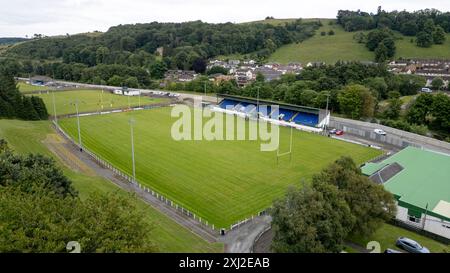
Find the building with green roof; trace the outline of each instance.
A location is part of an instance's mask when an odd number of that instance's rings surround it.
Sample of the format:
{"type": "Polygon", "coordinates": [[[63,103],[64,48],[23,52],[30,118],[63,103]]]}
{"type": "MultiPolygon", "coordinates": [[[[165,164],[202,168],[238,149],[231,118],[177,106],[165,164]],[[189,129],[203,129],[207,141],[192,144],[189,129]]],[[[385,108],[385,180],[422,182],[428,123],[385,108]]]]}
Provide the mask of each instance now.
{"type": "Polygon", "coordinates": [[[412,147],[407,147],[401,151],[378,163],[366,163],[362,168],[363,174],[369,176],[371,180],[377,183],[383,184],[385,188],[393,194],[396,198],[398,211],[396,217],[397,219],[415,227],[423,229],[450,239],[450,155],[424,150],[412,147]]]}

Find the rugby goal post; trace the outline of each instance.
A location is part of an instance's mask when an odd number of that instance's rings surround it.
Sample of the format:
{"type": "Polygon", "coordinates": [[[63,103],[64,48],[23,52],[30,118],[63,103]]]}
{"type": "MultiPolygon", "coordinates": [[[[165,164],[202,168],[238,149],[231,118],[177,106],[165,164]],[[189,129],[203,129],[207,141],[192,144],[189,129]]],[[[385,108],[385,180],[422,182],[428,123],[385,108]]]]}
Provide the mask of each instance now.
{"type": "Polygon", "coordinates": [[[289,159],[291,163],[292,157],[292,153],[293,135],[293,127],[289,127],[291,128],[290,132],[289,149],[287,152],[281,153],[280,152],[280,148],[278,144],[277,153],[277,166],[279,163],[279,158],[285,156],[289,155],[289,159]]]}

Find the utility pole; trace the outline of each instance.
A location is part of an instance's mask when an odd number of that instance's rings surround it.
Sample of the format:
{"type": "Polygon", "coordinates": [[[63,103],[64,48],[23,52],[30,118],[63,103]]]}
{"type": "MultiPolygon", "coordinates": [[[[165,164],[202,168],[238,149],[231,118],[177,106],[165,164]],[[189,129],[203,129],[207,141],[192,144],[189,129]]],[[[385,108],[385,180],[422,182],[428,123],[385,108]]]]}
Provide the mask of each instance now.
{"type": "Polygon", "coordinates": [[[422,227],[423,230],[425,230],[425,226],[427,218],[428,208],[428,204],[427,202],[424,216],[422,227]]]}
{"type": "Polygon", "coordinates": [[[133,126],[135,122],[135,121],[132,117],[129,121],[130,127],[131,141],[131,145],[132,161],[132,165],[133,179],[133,183],[137,182],[136,181],[135,164],[134,146],[134,137],[133,126]]]}
{"type": "Polygon", "coordinates": [[[258,85],[257,90],[257,109],[256,107],[257,111],[257,119],[259,120],[260,115],[259,114],[260,110],[259,112],[260,108],[259,110],[259,96],[260,88],[258,85]]]}
{"type": "Polygon", "coordinates": [[[140,109],[141,105],[141,90],[139,90],[139,96],[138,100],[139,102],[138,101],[139,107],[140,109]]]}
{"type": "Polygon", "coordinates": [[[53,105],[54,115],[54,121],[57,126],[58,119],[57,121],[56,107],[55,98],[54,92],[55,92],[53,89],[52,94],[53,105]]]}
{"type": "Polygon", "coordinates": [[[79,143],[79,147],[81,153],[82,151],[82,146],[81,131],[80,126],[79,111],[78,107],[79,101],[77,98],[75,101],[76,112],[77,118],[78,135],[79,143]]]}
{"type": "MultiPolygon", "coordinates": [[[[327,118],[329,114],[328,111],[329,101],[330,93],[327,93],[327,97],[326,108],[326,118],[327,118]]],[[[324,125],[326,131],[328,128],[327,123],[326,121],[324,125]]],[[[329,123],[329,118],[328,121],[329,123]]]]}

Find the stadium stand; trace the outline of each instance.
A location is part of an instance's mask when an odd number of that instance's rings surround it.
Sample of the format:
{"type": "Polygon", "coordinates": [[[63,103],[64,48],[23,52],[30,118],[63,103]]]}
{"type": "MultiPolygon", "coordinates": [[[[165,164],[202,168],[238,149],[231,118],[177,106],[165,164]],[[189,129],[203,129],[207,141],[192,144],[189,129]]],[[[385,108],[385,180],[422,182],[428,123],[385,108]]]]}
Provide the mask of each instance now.
{"type": "Polygon", "coordinates": [[[225,109],[232,110],[248,114],[252,113],[256,113],[255,109],[256,110],[264,117],[270,117],[288,122],[293,122],[297,124],[304,125],[312,127],[316,127],[319,122],[319,115],[314,113],[310,113],[288,109],[280,104],[279,110],[278,117],[272,116],[274,109],[272,109],[270,105],[263,104],[259,105],[259,110],[256,105],[251,103],[241,101],[228,98],[224,98],[219,104],[220,108],[225,109]]]}
{"type": "Polygon", "coordinates": [[[311,114],[309,113],[300,112],[294,117],[293,121],[296,123],[311,126],[315,126],[318,122],[318,115],[311,114]]]}

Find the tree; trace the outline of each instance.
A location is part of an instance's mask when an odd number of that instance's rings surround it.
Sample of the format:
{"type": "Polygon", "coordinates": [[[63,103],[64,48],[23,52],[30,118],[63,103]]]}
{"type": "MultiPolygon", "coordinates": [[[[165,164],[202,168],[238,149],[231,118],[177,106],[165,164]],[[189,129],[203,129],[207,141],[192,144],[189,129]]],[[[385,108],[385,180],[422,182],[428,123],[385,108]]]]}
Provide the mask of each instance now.
{"type": "Polygon", "coordinates": [[[435,44],[442,44],[444,43],[446,39],[446,35],[444,29],[440,26],[436,26],[436,27],[432,35],[433,35],[433,40],[435,44]]]}
{"type": "Polygon", "coordinates": [[[386,98],[387,96],[388,85],[383,77],[376,77],[372,78],[368,78],[364,81],[364,85],[370,89],[375,98],[386,98]]]}
{"type": "Polygon", "coordinates": [[[206,69],[206,63],[205,59],[201,58],[196,58],[193,63],[192,65],[192,69],[197,73],[205,73],[206,69]]]}
{"type": "Polygon", "coordinates": [[[414,75],[399,75],[395,77],[398,82],[398,91],[404,96],[409,95],[413,95],[417,94],[418,90],[425,85],[425,80],[423,77],[414,75]]]}
{"type": "Polygon", "coordinates": [[[435,128],[444,132],[449,132],[450,130],[450,97],[446,95],[443,93],[439,93],[434,96],[433,102],[430,108],[430,112],[434,119],[433,124],[435,128]]]}
{"type": "Polygon", "coordinates": [[[388,31],[379,29],[371,31],[367,36],[367,39],[366,46],[370,51],[374,51],[380,44],[384,40],[390,38],[392,39],[392,34],[388,31]]]}
{"type": "Polygon", "coordinates": [[[167,70],[167,67],[165,63],[161,61],[156,61],[150,65],[149,72],[152,79],[160,79],[164,78],[164,75],[167,70]]]}
{"type": "Polygon", "coordinates": [[[334,30],[329,30],[328,32],[328,36],[329,34],[330,36],[335,35],[335,34],[334,30]]]}
{"type": "Polygon", "coordinates": [[[34,185],[38,185],[43,188],[53,192],[59,196],[76,196],[77,192],[73,187],[71,181],[65,177],[52,158],[47,157],[40,155],[33,155],[31,154],[26,156],[16,155],[10,151],[5,151],[0,154],[0,160],[3,164],[0,168],[0,186],[11,186],[20,188],[23,192],[32,192],[34,185]]]}
{"type": "Polygon", "coordinates": [[[24,192],[17,188],[6,187],[0,189],[0,207],[3,211],[0,215],[0,220],[2,227],[0,234],[0,252],[33,252],[37,253],[52,252],[60,252],[67,253],[66,246],[68,242],[75,241],[79,242],[82,253],[105,252],[153,252],[158,248],[148,239],[151,232],[151,227],[144,219],[144,213],[135,206],[128,198],[120,197],[116,194],[108,195],[92,195],[85,201],[69,197],[61,198],[53,193],[36,186],[32,192],[24,192]]]}
{"type": "Polygon", "coordinates": [[[426,48],[430,47],[433,43],[433,38],[432,34],[428,33],[424,31],[422,31],[417,34],[416,42],[417,46],[426,48]]]}
{"type": "Polygon", "coordinates": [[[366,176],[362,175],[360,170],[350,157],[342,157],[313,177],[313,184],[320,183],[328,183],[337,187],[348,205],[355,221],[351,229],[350,234],[354,235],[369,236],[379,228],[384,222],[389,220],[394,217],[396,210],[396,205],[392,194],[385,190],[383,186],[372,182],[366,176]]]}
{"type": "Polygon", "coordinates": [[[407,113],[407,121],[412,124],[426,124],[427,122],[427,116],[430,114],[432,105],[433,105],[434,100],[433,99],[433,95],[429,94],[422,94],[418,96],[409,109],[407,113]]]}
{"type": "Polygon", "coordinates": [[[8,147],[6,141],[0,139],[0,206],[1,211],[0,216],[0,252],[67,252],[66,246],[69,241],[76,241],[80,243],[82,252],[151,252],[157,249],[150,239],[151,227],[145,219],[144,212],[136,207],[136,202],[131,202],[134,197],[115,194],[104,195],[92,194],[85,200],[79,199],[69,180],[62,173],[51,158],[32,154],[25,156],[14,154],[8,147]]]}
{"type": "Polygon", "coordinates": [[[350,117],[357,119],[361,117],[369,117],[373,116],[374,109],[375,105],[375,100],[368,89],[361,85],[348,85],[342,90],[338,96],[339,105],[342,113],[343,113],[350,117]]]}
{"type": "Polygon", "coordinates": [[[401,110],[402,102],[398,97],[393,97],[395,98],[390,98],[388,102],[388,106],[386,110],[385,110],[383,114],[385,118],[390,119],[398,119],[401,110]]]}
{"type": "Polygon", "coordinates": [[[433,89],[436,90],[441,90],[444,86],[444,82],[442,78],[441,77],[437,77],[433,79],[431,83],[433,89]]]}
{"type": "Polygon", "coordinates": [[[391,58],[394,57],[394,56],[396,52],[396,48],[394,40],[392,37],[388,37],[388,38],[383,39],[381,43],[386,47],[387,51],[387,57],[391,58]]]}
{"type": "Polygon", "coordinates": [[[139,86],[139,82],[137,78],[135,77],[128,77],[126,80],[125,78],[124,85],[131,88],[138,88],[139,86]]]}
{"type": "Polygon", "coordinates": [[[123,85],[124,84],[124,80],[123,77],[117,75],[113,75],[112,77],[108,79],[108,85],[119,87],[123,85]]]}
{"type": "Polygon", "coordinates": [[[381,63],[386,62],[384,61],[388,60],[388,50],[384,44],[382,43],[381,42],[375,50],[375,61],[381,63]]]}
{"type": "Polygon", "coordinates": [[[264,76],[261,72],[257,72],[256,77],[256,82],[263,82],[265,81],[265,77],[264,76]]]}
{"type": "Polygon", "coordinates": [[[220,74],[227,75],[229,71],[229,70],[224,67],[220,66],[214,66],[212,67],[206,71],[206,74],[209,75],[216,74],[220,74]]]}
{"type": "Polygon", "coordinates": [[[348,205],[340,198],[339,193],[336,187],[322,183],[317,183],[312,186],[304,184],[301,189],[289,188],[285,198],[275,202],[271,211],[272,219],[272,225],[275,234],[272,244],[272,248],[275,252],[308,253],[341,252],[343,248],[343,241],[347,236],[353,221],[348,205]]]}

